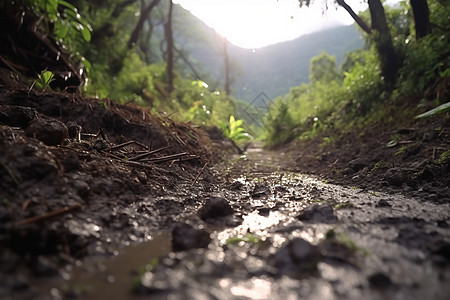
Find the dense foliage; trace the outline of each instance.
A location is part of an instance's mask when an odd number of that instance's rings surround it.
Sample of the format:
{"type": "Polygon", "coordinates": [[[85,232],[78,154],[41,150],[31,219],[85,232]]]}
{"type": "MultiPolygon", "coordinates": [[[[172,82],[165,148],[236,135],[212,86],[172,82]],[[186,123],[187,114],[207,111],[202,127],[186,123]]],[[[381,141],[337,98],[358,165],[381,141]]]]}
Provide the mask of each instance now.
{"type": "MultiPolygon", "coordinates": [[[[239,72],[239,67],[233,65],[223,39],[217,37],[217,53],[224,60],[215,65],[218,73],[225,73],[223,82],[218,82],[201,67],[201,62],[193,58],[189,45],[195,44],[200,48],[208,48],[204,24],[193,22],[190,13],[175,5],[172,13],[170,1],[150,0],[103,0],[99,1],[61,0],[22,0],[3,3],[0,8],[7,9],[21,18],[29,18],[32,31],[38,28],[44,37],[50,36],[80,69],[86,84],[80,88],[85,94],[99,98],[107,97],[123,103],[132,102],[147,108],[154,113],[164,113],[178,120],[205,125],[221,125],[226,135],[241,139],[246,130],[254,136],[259,135],[260,122],[258,109],[232,97],[223,90],[229,90],[233,78],[227,78],[239,72]],[[247,119],[244,123],[234,116],[247,119]]],[[[348,53],[341,66],[337,66],[335,57],[324,52],[311,59],[309,71],[310,82],[292,88],[288,94],[275,100],[264,120],[264,137],[270,147],[299,138],[308,138],[320,131],[339,126],[351,126],[361,117],[378,111],[382,106],[395,105],[397,100],[409,96],[421,106],[424,100],[432,100],[436,106],[447,101],[450,72],[449,51],[450,8],[441,0],[428,0],[430,28],[418,34],[416,30],[417,14],[408,2],[402,2],[394,8],[385,7],[381,18],[375,17],[374,6],[379,0],[369,1],[369,10],[360,14],[358,18],[363,25],[372,22],[372,28],[364,28],[366,48],[348,53]],[[395,59],[395,72],[386,77],[387,62],[380,35],[382,30],[376,22],[385,18],[389,27],[387,35],[394,49],[389,49],[395,59]]],[[[285,63],[278,66],[268,64],[251,74],[252,80],[256,80],[278,68],[289,73],[294,62],[285,59],[285,63]]],[[[36,70],[36,87],[47,88],[54,80],[52,73],[44,70],[36,70]]],[[[265,54],[257,51],[254,57],[265,54]]],[[[289,51],[298,51],[293,45],[289,51]]]]}
{"type": "MultiPolygon", "coordinates": [[[[450,8],[439,0],[429,0],[430,14],[432,32],[420,39],[416,37],[410,4],[403,2],[396,8],[385,7],[386,14],[396,50],[402,62],[394,89],[388,88],[381,71],[379,56],[371,38],[366,34],[366,49],[347,53],[346,58],[338,71],[333,58],[323,53],[311,60],[310,83],[292,89],[286,96],[277,98],[272,106],[265,123],[265,136],[268,147],[288,142],[294,139],[314,136],[318,131],[339,126],[341,128],[357,125],[356,123],[368,118],[376,118],[384,108],[408,96],[412,99],[417,99],[417,105],[423,105],[425,101],[432,101],[436,106],[448,101],[448,87],[450,80],[449,23],[450,8]]],[[[367,18],[369,12],[363,12],[360,17],[367,18]]]]}
{"type": "MultiPolygon", "coordinates": [[[[86,78],[84,85],[80,87],[81,91],[90,96],[113,99],[121,103],[133,103],[147,108],[154,113],[163,113],[175,119],[203,125],[215,125],[229,122],[230,116],[236,115],[236,100],[220,89],[221,83],[211,87],[204,81],[209,81],[209,77],[197,69],[198,64],[190,56],[188,50],[182,47],[186,40],[201,42],[202,36],[198,34],[201,27],[191,22],[192,18],[191,14],[177,6],[173,11],[173,18],[169,19],[169,2],[156,0],[136,1],[104,0],[100,1],[56,0],[22,0],[17,3],[9,2],[2,5],[19,16],[22,15],[31,20],[29,23],[39,29],[43,36],[48,36],[63,50],[67,52],[73,64],[81,65],[81,72],[86,78]],[[169,21],[174,29],[171,38],[175,42],[169,46],[167,28],[169,21]],[[173,55],[172,70],[168,71],[168,57],[170,51],[173,55]],[[192,24],[193,28],[189,28],[186,23],[192,24]]],[[[53,75],[49,70],[37,75],[36,87],[48,88],[53,75]]]]}

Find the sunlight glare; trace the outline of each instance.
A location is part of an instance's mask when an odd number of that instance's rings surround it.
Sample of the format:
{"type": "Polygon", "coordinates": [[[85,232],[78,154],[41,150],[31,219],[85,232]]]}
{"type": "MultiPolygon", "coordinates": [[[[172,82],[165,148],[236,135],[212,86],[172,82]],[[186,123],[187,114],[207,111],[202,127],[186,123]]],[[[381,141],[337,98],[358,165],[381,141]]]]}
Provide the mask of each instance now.
{"type": "MultiPolygon", "coordinates": [[[[336,9],[334,5],[330,4],[328,10],[323,14],[322,1],[318,1],[309,7],[299,8],[298,0],[177,0],[173,2],[179,4],[227,39],[232,43],[238,46],[251,49],[258,48],[272,44],[293,39],[303,35],[341,24],[353,24],[353,20],[343,8],[336,9]]],[[[355,11],[364,10],[368,5],[358,0],[349,0],[348,3],[355,11]]]]}

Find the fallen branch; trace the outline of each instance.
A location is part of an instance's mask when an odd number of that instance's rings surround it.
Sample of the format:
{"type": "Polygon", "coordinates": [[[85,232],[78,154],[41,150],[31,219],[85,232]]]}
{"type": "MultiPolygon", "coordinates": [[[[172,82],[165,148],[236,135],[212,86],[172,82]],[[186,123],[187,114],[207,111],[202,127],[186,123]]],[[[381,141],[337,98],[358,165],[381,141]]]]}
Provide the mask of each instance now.
{"type": "Polygon", "coordinates": [[[19,221],[15,223],[15,226],[20,226],[33,223],[42,221],[61,215],[72,211],[81,208],[81,204],[77,204],[72,206],[62,208],[42,215],[32,217],[19,221]]]}

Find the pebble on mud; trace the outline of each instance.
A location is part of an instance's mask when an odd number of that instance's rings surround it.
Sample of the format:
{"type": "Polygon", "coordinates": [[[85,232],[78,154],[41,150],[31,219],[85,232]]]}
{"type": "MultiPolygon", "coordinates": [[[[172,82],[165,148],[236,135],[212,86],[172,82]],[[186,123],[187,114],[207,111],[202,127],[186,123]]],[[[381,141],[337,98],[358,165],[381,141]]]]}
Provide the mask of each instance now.
{"type": "Polygon", "coordinates": [[[222,217],[234,214],[235,211],[233,209],[225,199],[219,196],[210,196],[210,197],[200,209],[199,208],[198,214],[200,218],[204,221],[208,219],[213,219],[218,217],[222,217]]]}
{"type": "Polygon", "coordinates": [[[380,199],[376,205],[376,207],[391,207],[392,205],[385,199],[381,199],[381,201],[380,199]]]}
{"type": "Polygon", "coordinates": [[[334,212],[333,208],[329,205],[322,205],[314,204],[307,207],[301,211],[297,218],[302,221],[306,221],[316,223],[335,223],[339,221],[334,212]]]}
{"type": "Polygon", "coordinates": [[[26,129],[25,132],[27,136],[35,138],[45,143],[46,145],[53,146],[62,144],[68,136],[68,130],[64,123],[57,120],[36,119],[32,121],[26,129]]]}
{"type": "Polygon", "coordinates": [[[411,185],[411,176],[409,171],[404,169],[394,168],[390,168],[392,169],[387,170],[385,175],[384,178],[388,183],[399,187],[403,185],[401,184],[407,183],[405,184],[411,185]]]}
{"type": "Polygon", "coordinates": [[[263,198],[264,197],[268,196],[271,192],[269,186],[268,186],[264,184],[257,184],[252,192],[251,197],[255,199],[263,198]]]}
{"type": "Polygon", "coordinates": [[[361,170],[366,167],[369,163],[368,161],[362,158],[357,158],[349,162],[349,166],[352,170],[356,172],[361,170]]]}
{"type": "Polygon", "coordinates": [[[312,272],[317,270],[317,265],[321,257],[321,255],[318,247],[301,238],[294,238],[285,246],[278,251],[275,256],[275,264],[280,274],[286,274],[284,275],[294,276],[299,274],[299,272],[312,272]]]}
{"type": "Polygon", "coordinates": [[[387,288],[392,285],[392,281],[391,280],[388,276],[383,273],[379,272],[373,274],[368,277],[368,281],[370,285],[372,288],[381,289],[387,288]]]}
{"type": "Polygon", "coordinates": [[[207,248],[211,240],[210,234],[206,230],[195,229],[187,224],[178,224],[172,231],[172,247],[173,251],[184,251],[192,249],[201,248],[207,248]]]}

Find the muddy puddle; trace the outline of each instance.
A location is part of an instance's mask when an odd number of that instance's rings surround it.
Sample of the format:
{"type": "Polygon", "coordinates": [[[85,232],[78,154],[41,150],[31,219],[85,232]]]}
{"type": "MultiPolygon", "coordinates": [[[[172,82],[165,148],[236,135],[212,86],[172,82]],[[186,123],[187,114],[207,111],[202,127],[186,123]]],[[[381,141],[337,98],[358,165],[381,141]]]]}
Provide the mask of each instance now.
{"type": "Polygon", "coordinates": [[[59,272],[66,278],[43,286],[49,299],[285,299],[447,299],[450,294],[450,248],[449,205],[438,205],[402,195],[333,185],[305,175],[297,174],[278,166],[284,157],[252,148],[245,157],[240,157],[222,173],[224,182],[198,192],[203,200],[201,208],[179,216],[171,232],[149,233],[147,241],[115,250],[112,257],[86,260],[78,266],[69,266],[59,272]]]}

